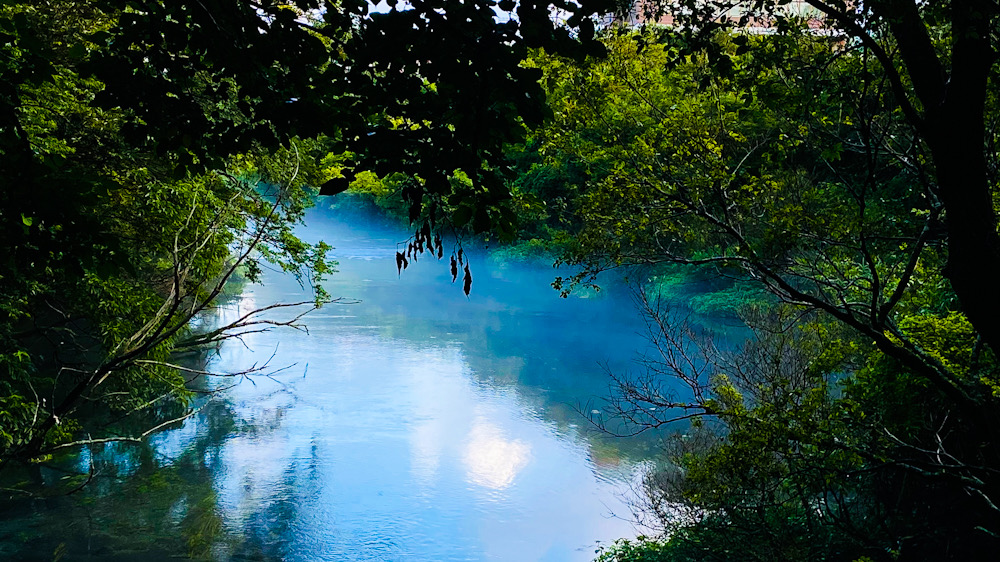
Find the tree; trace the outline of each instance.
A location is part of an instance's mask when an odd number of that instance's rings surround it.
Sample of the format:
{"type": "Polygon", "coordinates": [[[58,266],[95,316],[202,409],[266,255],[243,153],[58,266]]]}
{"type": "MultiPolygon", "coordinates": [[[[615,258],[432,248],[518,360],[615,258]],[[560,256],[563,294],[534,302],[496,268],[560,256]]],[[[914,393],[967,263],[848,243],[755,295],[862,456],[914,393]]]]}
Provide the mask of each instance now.
{"type": "MultiPolygon", "coordinates": [[[[986,344],[995,351],[1000,348],[1000,326],[994,320],[1000,310],[1000,299],[992,297],[991,265],[1000,261],[1000,246],[994,200],[996,155],[993,130],[987,130],[992,108],[997,56],[997,25],[1000,20],[1000,5],[990,0],[953,0],[929,3],[906,0],[883,0],[861,4],[841,1],[806,0],[806,4],[820,12],[828,29],[872,59],[867,71],[876,72],[886,88],[883,105],[901,112],[915,142],[922,144],[931,195],[939,200],[947,233],[948,258],[944,271],[971,322],[986,344]]],[[[681,21],[698,27],[699,32],[715,27],[713,14],[724,13],[735,4],[727,2],[685,0],[655,5],[654,11],[676,13],[681,21]]],[[[749,22],[752,18],[771,22],[781,32],[790,18],[781,12],[782,2],[755,0],[734,3],[745,10],[737,23],[749,22]]]]}
{"type": "MultiPolygon", "coordinates": [[[[714,519],[695,529],[714,530],[715,546],[744,543],[748,556],[798,558],[793,549],[780,556],[763,555],[736,531],[771,528],[789,538],[808,532],[818,546],[857,532],[859,522],[887,522],[846,542],[858,553],[894,552],[902,557],[982,555],[995,547],[998,457],[994,454],[997,368],[994,357],[946,275],[953,256],[948,211],[931,149],[897,100],[897,91],[868,46],[784,23],[773,37],[717,33],[697,44],[689,33],[653,30],[639,35],[614,30],[607,39],[609,58],[581,65],[542,53],[534,61],[545,73],[555,120],[543,131],[540,152],[557,168],[573,165],[586,171],[586,178],[568,189],[581,222],[563,236],[570,244],[563,259],[585,266],[578,282],[603,269],[628,264],[712,267],[718,276],[756,283],[795,314],[777,332],[821,330],[826,351],[810,357],[798,378],[775,370],[734,382],[741,361],[693,361],[652,372],[645,385],[622,379],[618,413],[638,428],[668,427],[679,420],[713,418],[721,439],[706,450],[673,459],[685,468],[681,498],[714,519]],[[666,378],[690,387],[687,397],[671,396],[666,378]],[[840,530],[834,537],[821,535],[832,524],[840,530]]],[[[810,338],[782,343],[758,337],[770,356],[779,359],[802,353],[810,338]]],[[[683,356],[683,348],[665,338],[668,357],[683,356]]]]}
{"type": "MultiPolygon", "coordinates": [[[[249,153],[218,172],[173,177],[171,157],[128,144],[123,137],[131,117],[121,109],[100,109],[90,104],[103,85],[80,75],[69,60],[53,55],[48,77],[18,85],[17,129],[7,137],[24,134],[24,150],[8,152],[2,162],[20,182],[4,191],[5,241],[10,251],[0,271],[5,283],[0,414],[0,464],[31,459],[86,442],[131,441],[189,415],[186,381],[205,374],[182,369],[172,363],[171,354],[272,325],[296,323],[260,319],[258,310],[214,331],[192,332],[188,322],[210,309],[236,271],[255,280],[262,259],[283,266],[316,286],[328,269],[325,245],[307,246],[291,234],[307,200],[299,163],[310,144],[299,142],[283,153],[249,153]],[[264,171],[268,173],[254,176],[248,166],[264,171]]],[[[20,7],[7,7],[20,34],[61,31],[59,18],[20,7]]],[[[9,49],[12,70],[31,65],[32,51],[9,49]]],[[[66,41],[48,36],[52,46],[66,41]]],[[[317,302],[326,298],[318,287],[317,302]]]]}
{"type": "MultiPolygon", "coordinates": [[[[255,281],[261,261],[273,261],[316,287],[329,269],[324,245],[306,246],[291,233],[318,186],[334,194],[355,171],[402,172],[412,178],[401,194],[414,217],[445,220],[445,210],[464,209],[453,222],[510,232],[511,215],[502,181],[507,163],[500,147],[542,116],[542,102],[535,71],[519,66],[527,45],[544,45],[570,53],[586,45],[549,20],[548,2],[413,2],[384,14],[369,14],[366,1],[329,2],[211,1],[194,3],[104,0],[49,0],[5,3],[0,9],[0,221],[0,244],[9,250],[0,265],[3,286],[0,361],[0,462],[29,461],[80,439],[133,439],[186,414],[184,379],[205,374],[178,369],[170,357],[175,351],[267,325],[252,317],[205,335],[191,332],[188,321],[212,305],[226,281],[238,272],[255,281]],[[142,409],[150,420],[141,430],[122,434],[113,423],[142,409]],[[517,18],[499,22],[492,8],[517,12],[517,18]],[[459,168],[472,182],[449,181],[459,168]]],[[[576,4],[558,3],[567,10],[583,12],[576,4]]]]}

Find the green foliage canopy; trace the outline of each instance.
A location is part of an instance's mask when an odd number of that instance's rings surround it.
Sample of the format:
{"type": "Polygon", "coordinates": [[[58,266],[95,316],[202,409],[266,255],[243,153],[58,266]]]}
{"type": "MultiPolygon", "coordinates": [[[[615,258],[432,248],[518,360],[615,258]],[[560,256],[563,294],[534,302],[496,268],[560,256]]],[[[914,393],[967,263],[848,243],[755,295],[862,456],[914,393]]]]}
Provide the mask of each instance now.
{"type": "Polygon", "coordinates": [[[605,38],[609,57],[580,63],[542,52],[532,60],[542,71],[555,119],[532,140],[544,167],[582,172],[559,191],[575,220],[560,221],[565,260],[585,268],[571,282],[585,281],[601,270],[627,264],[696,266],[739,284],[756,283],[784,305],[750,311],[759,334],[736,358],[717,354],[698,360],[653,307],[648,310],[660,357],[649,359],[650,371],[636,380],[621,379],[615,411],[638,428],[659,428],[685,418],[698,420],[669,457],[676,468],[650,477],[648,507],[675,537],[665,543],[630,543],[606,552],[605,559],[699,560],[904,559],[983,556],[995,548],[997,482],[994,428],[996,364],[986,335],[950,277],[955,258],[952,216],[925,131],[914,127],[882,65],[867,45],[786,25],[774,36],[716,33],[706,49],[677,31],[612,32],[605,38]]]}
{"type": "Polygon", "coordinates": [[[571,52],[586,47],[548,19],[549,3],[503,4],[517,19],[497,21],[490,1],[411,2],[384,13],[369,14],[367,1],[304,2],[48,0],[4,3],[0,9],[0,240],[6,251],[0,263],[0,365],[0,464],[40,458],[84,434],[89,442],[140,438],[164,421],[188,414],[184,381],[205,374],[176,368],[174,355],[259,326],[256,315],[205,333],[192,332],[188,321],[209,308],[236,272],[255,281],[263,261],[275,263],[317,289],[317,303],[327,298],[318,283],[330,269],[325,244],[305,245],[292,231],[318,187],[335,193],[339,180],[357,171],[400,172],[414,179],[401,194],[413,218],[425,212],[444,220],[442,205],[447,196],[486,218],[474,226],[512,231],[502,147],[544,114],[537,72],[519,65],[529,44],[571,52]],[[451,182],[458,168],[470,182],[451,182]]]}

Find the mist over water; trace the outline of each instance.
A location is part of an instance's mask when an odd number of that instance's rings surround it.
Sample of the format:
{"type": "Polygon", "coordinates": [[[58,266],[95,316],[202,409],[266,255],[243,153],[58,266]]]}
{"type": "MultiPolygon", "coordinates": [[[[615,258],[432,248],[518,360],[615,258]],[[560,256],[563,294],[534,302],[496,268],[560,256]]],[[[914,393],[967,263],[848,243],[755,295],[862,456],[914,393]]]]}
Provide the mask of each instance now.
{"type": "MultiPolygon", "coordinates": [[[[399,276],[394,261],[396,243],[407,239],[406,231],[369,226],[362,230],[320,213],[309,216],[307,236],[328,240],[340,265],[325,287],[332,295],[357,304],[332,304],[309,316],[309,335],[273,333],[224,350],[219,362],[242,366],[269,356],[278,345],[278,357],[298,364],[279,378],[286,386],[267,385],[239,389],[242,415],[266,421],[270,431],[230,441],[222,457],[219,502],[237,527],[278,497],[295,504],[295,530],[283,552],[289,559],[592,560],[596,542],[634,534],[623,499],[640,466],[609,442],[592,448],[585,421],[574,409],[606,394],[608,381],[601,362],[612,368],[626,367],[642,340],[632,308],[611,298],[563,299],[551,287],[553,269],[498,263],[467,246],[474,282],[470,298],[451,280],[446,261],[421,257],[399,276]]],[[[300,298],[299,286],[284,278],[247,292],[244,307],[300,298]]]]}
{"type": "MultiPolygon", "coordinates": [[[[348,560],[592,560],[597,543],[635,535],[627,502],[656,446],[651,439],[619,440],[595,434],[577,410],[597,409],[609,386],[606,369],[624,371],[647,345],[641,320],[623,290],[563,298],[549,285],[558,272],[548,267],[498,262],[466,245],[474,281],[470,298],[451,279],[446,259],[420,258],[399,276],[393,256],[408,232],[351,215],[316,210],[308,218],[304,238],[329,242],[340,265],[325,285],[331,296],[345,298],[307,316],[308,333],[285,329],[253,334],[225,343],[207,366],[218,373],[267,364],[273,377],[258,376],[223,393],[181,427],[154,435],[148,446],[110,445],[76,461],[83,468],[94,458],[106,471],[96,483],[56,506],[32,504],[27,518],[0,513],[0,553],[37,551],[50,557],[52,545],[62,541],[69,561],[99,554],[104,559],[157,559],[192,553],[217,559],[348,560]]],[[[290,277],[269,272],[263,286],[251,286],[220,314],[230,316],[277,302],[310,298],[290,277]]]]}

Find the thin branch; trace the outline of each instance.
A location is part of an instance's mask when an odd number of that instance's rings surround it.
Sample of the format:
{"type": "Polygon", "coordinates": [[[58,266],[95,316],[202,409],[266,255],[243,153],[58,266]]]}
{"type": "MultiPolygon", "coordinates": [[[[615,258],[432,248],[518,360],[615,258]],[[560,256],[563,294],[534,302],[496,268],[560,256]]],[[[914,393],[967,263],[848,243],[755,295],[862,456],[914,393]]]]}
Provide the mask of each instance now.
{"type": "Polygon", "coordinates": [[[46,454],[54,452],[58,450],[86,445],[112,443],[116,442],[137,443],[142,443],[144,439],[151,434],[171,425],[181,422],[201,412],[205,406],[192,410],[181,416],[161,423],[143,432],[137,437],[130,437],[124,436],[104,438],[79,440],[60,444],[41,450],[39,454],[46,454]]]}

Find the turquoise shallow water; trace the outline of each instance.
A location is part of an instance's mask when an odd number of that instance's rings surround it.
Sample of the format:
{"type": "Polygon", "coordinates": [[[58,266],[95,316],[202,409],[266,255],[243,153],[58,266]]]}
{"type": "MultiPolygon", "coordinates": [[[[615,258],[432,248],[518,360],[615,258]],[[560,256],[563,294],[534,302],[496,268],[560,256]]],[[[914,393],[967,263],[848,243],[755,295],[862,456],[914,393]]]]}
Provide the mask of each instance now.
{"type": "MultiPolygon", "coordinates": [[[[272,377],[257,376],[226,391],[178,428],[155,434],[147,446],[119,445],[96,449],[71,462],[84,469],[93,460],[100,471],[92,484],[72,497],[17,502],[0,509],[0,555],[42,560],[61,559],[156,560],[192,555],[223,560],[528,560],[569,561],[592,559],[598,543],[636,534],[628,504],[655,445],[649,440],[622,441],[594,434],[577,410],[592,411],[609,390],[606,369],[624,370],[645,345],[641,323],[626,294],[601,294],[563,299],[549,285],[556,273],[551,268],[497,263],[472,250],[473,294],[467,298],[451,281],[446,261],[422,259],[398,276],[393,253],[406,232],[325,211],[311,214],[303,236],[332,243],[339,266],[325,287],[345,303],[329,305],[307,316],[308,333],[281,329],[229,341],[207,362],[218,373],[266,365],[272,377]]],[[[293,279],[269,273],[264,286],[250,287],[218,314],[223,318],[276,302],[308,298],[293,279]]],[[[58,480],[58,472],[44,471],[39,477],[58,480]]]]}

